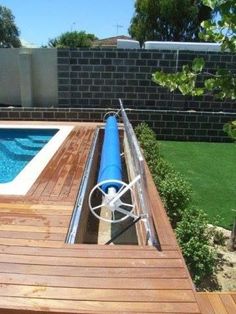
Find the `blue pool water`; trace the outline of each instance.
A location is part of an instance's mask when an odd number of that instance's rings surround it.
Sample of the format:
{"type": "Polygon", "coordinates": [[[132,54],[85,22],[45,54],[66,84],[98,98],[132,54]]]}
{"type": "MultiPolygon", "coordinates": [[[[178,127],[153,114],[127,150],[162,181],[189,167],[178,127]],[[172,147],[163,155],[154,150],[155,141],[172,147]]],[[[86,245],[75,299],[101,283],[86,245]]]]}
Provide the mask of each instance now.
{"type": "Polygon", "coordinates": [[[21,171],[27,164],[43,147],[53,136],[57,133],[58,129],[8,129],[0,128],[0,183],[4,183],[11,182],[21,171]]]}

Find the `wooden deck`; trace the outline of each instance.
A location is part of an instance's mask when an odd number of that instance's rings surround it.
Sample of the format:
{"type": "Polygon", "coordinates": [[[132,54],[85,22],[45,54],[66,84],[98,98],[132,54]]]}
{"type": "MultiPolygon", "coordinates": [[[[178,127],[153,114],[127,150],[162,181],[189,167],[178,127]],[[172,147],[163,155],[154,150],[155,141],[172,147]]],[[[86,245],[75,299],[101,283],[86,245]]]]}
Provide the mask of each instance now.
{"type": "Polygon", "coordinates": [[[236,312],[236,292],[219,292],[221,293],[213,292],[208,293],[204,292],[200,292],[202,293],[197,293],[197,298],[202,314],[235,314],[236,312]]]}
{"type": "Polygon", "coordinates": [[[200,298],[195,293],[194,288],[159,196],[148,171],[148,188],[155,224],[157,229],[162,251],[158,251],[153,247],[146,246],[114,245],[107,246],[82,244],[72,245],[63,244],[66,234],[79,185],[95,128],[93,124],[78,124],[71,133],[37,180],[25,197],[18,197],[0,196],[0,313],[74,313],[201,313],[198,303],[200,298]]]}

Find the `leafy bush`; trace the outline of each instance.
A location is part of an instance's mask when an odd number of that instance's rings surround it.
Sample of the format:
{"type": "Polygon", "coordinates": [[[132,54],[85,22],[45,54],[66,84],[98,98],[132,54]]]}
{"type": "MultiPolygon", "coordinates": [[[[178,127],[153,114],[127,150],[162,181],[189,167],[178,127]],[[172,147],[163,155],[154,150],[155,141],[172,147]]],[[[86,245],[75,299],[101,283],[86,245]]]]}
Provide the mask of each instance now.
{"type": "Polygon", "coordinates": [[[135,133],[138,139],[141,143],[143,143],[142,138],[147,136],[153,140],[154,142],[156,139],[156,135],[154,131],[149,127],[147,123],[143,122],[139,124],[138,124],[135,129],[135,133]]]}
{"type": "Polygon", "coordinates": [[[177,224],[176,233],[178,241],[182,249],[182,252],[192,277],[193,281],[198,284],[204,280],[205,278],[213,275],[215,270],[217,260],[214,252],[209,246],[211,234],[208,230],[207,226],[208,222],[206,214],[201,210],[193,208],[190,208],[183,211],[182,220],[177,224]]]}
{"type": "Polygon", "coordinates": [[[162,181],[167,178],[168,175],[175,172],[175,171],[171,164],[165,160],[161,157],[160,157],[157,162],[153,165],[152,170],[153,178],[156,185],[157,186],[159,186],[162,181]]]}
{"type": "Polygon", "coordinates": [[[156,135],[152,129],[145,123],[141,123],[135,128],[135,132],[143,150],[144,156],[149,166],[151,171],[152,171],[153,167],[157,161],[160,157],[160,153],[159,144],[156,138],[156,135]]]}
{"type": "Polygon", "coordinates": [[[170,219],[173,227],[175,227],[177,222],[181,220],[183,211],[189,204],[191,199],[191,193],[192,193],[190,184],[176,171],[171,171],[165,178],[165,179],[160,182],[159,187],[159,191],[170,219]]]}
{"type": "Polygon", "coordinates": [[[229,123],[225,124],[223,129],[224,131],[225,132],[234,140],[236,141],[236,119],[235,121],[227,122],[229,123]]]}

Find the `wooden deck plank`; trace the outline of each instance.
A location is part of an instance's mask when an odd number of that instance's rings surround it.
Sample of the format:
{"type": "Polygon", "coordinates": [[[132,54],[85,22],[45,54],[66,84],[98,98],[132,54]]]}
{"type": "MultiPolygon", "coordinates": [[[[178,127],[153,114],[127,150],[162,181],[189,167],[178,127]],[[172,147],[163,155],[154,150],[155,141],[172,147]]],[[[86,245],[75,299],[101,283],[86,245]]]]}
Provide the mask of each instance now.
{"type": "Polygon", "coordinates": [[[42,210],[43,212],[46,211],[50,212],[52,209],[52,211],[57,210],[60,212],[62,212],[64,215],[63,210],[68,211],[68,206],[63,205],[59,204],[39,204],[37,203],[35,204],[31,202],[19,203],[10,203],[10,206],[8,202],[6,203],[2,203],[1,201],[0,206],[0,211],[7,209],[12,210],[18,212],[18,210],[23,210],[24,212],[33,211],[38,211],[42,210]]]}
{"type": "Polygon", "coordinates": [[[170,245],[173,247],[177,248],[177,242],[172,229],[161,199],[154,183],[152,179],[151,174],[147,166],[146,164],[145,170],[148,178],[147,183],[149,199],[150,204],[152,212],[153,219],[156,226],[160,243],[162,248],[165,245],[169,246],[170,245]]]}
{"type": "Polygon", "coordinates": [[[196,296],[196,298],[198,302],[202,314],[215,314],[215,312],[211,304],[207,294],[204,293],[204,294],[197,293],[196,296]]]}
{"type": "Polygon", "coordinates": [[[178,259],[144,259],[140,258],[132,259],[130,258],[125,260],[125,262],[123,258],[88,258],[80,258],[64,256],[48,256],[28,255],[6,254],[2,253],[4,254],[0,254],[0,262],[5,262],[14,263],[17,259],[17,263],[39,264],[48,265],[54,264],[64,266],[68,265],[73,266],[77,265],[91,267],[97,266],[98,267],[125,267],[129,268],[136,267],[159,267],[163,268],[168,267],[178,268],[183,267],[182,260],[178,259]]]}
{"type": "Polygon", "coordinates": [[[234,301],[234,297],[236,296],[236,292],[201,292],[196,294],[197,299],[200,306],[200,308],[203,314],[213,313],[216,314],[226,314],[224,313],[232,314],[236,313],[236,305],[234,301]]]}
{"type": "Polygon", "coordinates": [[[210,296],[208,295],[209,300],[215,312],[215,313],[219,314],[217,313],[223,314],[227,314],[227,311],[219,295],[217,294],[211,294],[210,296]]]}
{"type": "Polygon", "coordinates": [[[21,231],[25,232],[26,230],[29,232],[38,232],[47,233],[51,232],[56,233],[61,233],[66,234],[68,229],[69,228],[63,227],[58,227],[44,226],[40,226],[22,225],[1,225],[0,223],[0,230],[3,231],[21,231]]]}
{"type": "Polygon", "coordinates": [[[26,210],[22,209],[14,209],[6,208],[2,210],[0,210],[1,216],[2,217],[6,216],[6,218],[12,216],[14,216],[14,218],[20,217],[24,217],[24,216],[28,218],[33,217],[33,218],[42,217],[40,216],[44,217],[45,216],[49,218],[49,219],[54,217],[54,219],[63,219],[63,217],[67,217],[67,218],[71,216],[71,212],[73,208],[74,207],[70,206],[68,208],[67,206],[67,211],[56,210],[53,210],[49,212],[48,210],[32,210],[28,209],[28,213],[26,210]],[[58,212],[60,211],[60,214],[57,215],[57,211],[58,212]]]}
{"type": "Polygon", "coordinates": [[[74,313],[79,311],[79,313],[91,313],[91,311],[98,313],[113,312],[122,313],[132,312],[143,313],[144,308],[146,312],[153,313],[183,313],[183,307],[187,313],[199,313],[196,303],[186,303],[170,302],[166,303],[162,302],[156,303],[150,302],[108,302],[84,301],[54,300],[48,299],[5,297],[1,303],[0,308],[1,311],[9,307],[13,303],[15,304],[15,308],[17,308],[25,310],[34,308],[36,310],[42,311],[46,311],[50,308],[53,308],[57,311],[69,313],[74,313]]]}
{"type": "Polygon", "coordinates": [[[232,297],[230,296],[232,295],[226,294],[221,294],[219,295],[224,306],[228,314],[235,314],[236,312],[236,305],[232,297]]]}
{"type": "Polygon", "coordinates": [[[44,233],[27,231],[27,230],[23,232],[21,231],[7,231],[3,230],[5,231],[0,231],[0,238],[23,239],[22,240],[24,239],[31,240],[31,239],[36,240],[50,240],[64,242],[65,238],[65,234],[59,233],[51,233],[53,232],[48,233],[44,233]]]}
{"type": "MultiPolygon", "coordinates": [[[[27,255],[48,256],[66,256],[67,253],[70,257],[85,258],[104,258],[102,259],[110,258],[115,259],[113,258],[124,259],[122,258],[129,259],[136,259],[136,258],[140,259],[140,253],[141,253],[140,249],[136,249],[128,250],[129,249],[123,250],[121,246],[115,250],[107,250],[103,247],[95,248],[92,250],[88,250],[76,248],[73,248],[73,245],[71,246],[69,252],[67,247],[61,248],[46,248],[34,247],[16,246],[0,245],[0,253],[11,254],[27,255]]],[[[162,252],[155,250],[147,250],[142,252],[142,259],[179,259],[180,257],[179,253],[175,251],[168,251],[162,252]]]]}
{"type": "Polygon", "coordinates": [[[236,292],[233,293],[230,293],[230,294],[233,299],[236,305],[236,292]]]}
{"type": "Polygon", "coordinates": [[[154,289],[171,290],[190,290],[191,286],[188,279],[163,279],[149,278],[145,280],[142,278],[126,278],[124,281],[124,278],[96,278],[96,281],[94,278],[88,277],[47,276],[41,275],[33,275],[27,274],[27,276],[20,274],[15,274],[1,273],[0,271],[1,281],[2,284],[15,284],[36,285],[41,285],[59,287],[87,288],[110,289],[133,289],[137,290],[142,289],[150,290],[154,289]]]}
{"type": "Polygon", "coordinates": [[[184,268],[160,268],[162,267],[154,268],[143,268],[135,267],[131,269],[124,267],[117,268],[111,267],[83,267],[79,265],[78,267],[70,266],[46,265],[22,264],[18,264],[16,260],[15,263],[0,263],[0,268],[2,273],[10,273],[44,275],[48,275],[55,276],[53,275],[62,276],[91,277],[98,278],[102,277],[111,278],[157,278],[188,279],[184,268]]]}
{"type": "Polygon", "coordinates": [[[10,225],[8,224],[15,225],[36,226],[47,226],[60,227],[64,227],[68,228],[68,226],[71,216],[69,215],[60,216],[58,217],[50,215],[44,214],[45,215],[31,214],[16,214],[2,213],[1,216],[1,222],[0,220],[1,225],[10,225]]]}
{"type": "MultiPolygon", "coordinates": [[[[63,243],[60,243],[56,241],[44,240],[17,239],[5,238],[0,238],[0,244],[5,245],[13,246],[38,247],[51,247],[60,248],[65,247],[69,249],[75,248],[87,250],[92,250],[101,247],[105,250],[115,250],[118,248],[122,248],[122,250],[128,250],[132,249],[136,250],[138,246],[132,245],[110,245],[112,246],[106,245],[108,246],[101,245],[79,244],[71,245],[63,243]]],[[[149,247],[148,246],[144,247],[139,247],[140,251],[140,256],[142,251],[142,250],[147,251],[153,250],[153,247],[149,247]]]]}
{"type": "Polygon", "coordinates": [[[117,291],[117,289],[110,289],[105,291],[101,289],[90,289],[70,288],[70,289],[62,287],[62,288],[55,287],[22,285],[4,284],[0,286],[0,297],[3,296],[20,297],[23,295],[26,297],[40,298],[51,299],[57,299],[59,294],[63,295],[63,299],[68,300],[74,300],[81,301],[85,300],[96,301],[114,301],[125,302],[125,301],[142,302],[195,302],[195,298],[193,292],[190,290],[167,290],[142,290],[144,289],[136,290],[131,290],[125,289],[117,291]]]}

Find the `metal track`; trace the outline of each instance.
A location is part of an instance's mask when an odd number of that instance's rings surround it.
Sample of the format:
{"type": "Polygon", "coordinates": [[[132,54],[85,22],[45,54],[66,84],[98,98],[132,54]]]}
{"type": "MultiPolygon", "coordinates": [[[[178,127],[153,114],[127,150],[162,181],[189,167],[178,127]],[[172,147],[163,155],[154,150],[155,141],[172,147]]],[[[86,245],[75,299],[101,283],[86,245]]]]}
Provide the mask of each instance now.
{"type": "Polygon", "coordinates": [[[95,132],[91,146],[91,150],[90,150],[81,181],[80,186],[80,188],[77,195],[76,202],[72,215],[68,231],[65,242],[70,244],[74,244],[76,241],[76,237],[79,226],[81,215],[81,213],[84,201],[85,195],[86,194],[89,181],[90,171],[91,173],[92,162],[94,157],[96,145],[98,140],[99,128],[97,128],[95,132]]]}
{"type": "Polygon", "coordinates": [[[147,182],[145,168],[145,162],[135,134],[132,126],[128,118],[122,103],[121,99],[119,99],[121,110],[122,119],[124,124],[124,128],[127,138],[128,144],[132,153],[132,161],[134,165],[134,171],[136,176],[140,174],[142,178],[136,183],[138,187],[138,193],[137,197],[139,201],[141,210],[145,214],[146,218],[143,219],[149,240],[154,247],[160,248],[160,245],[154,225],[151,211],[150,209],[149,198],[147,194],[147,182]]]}

